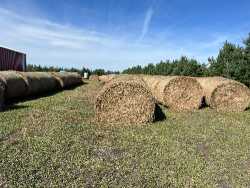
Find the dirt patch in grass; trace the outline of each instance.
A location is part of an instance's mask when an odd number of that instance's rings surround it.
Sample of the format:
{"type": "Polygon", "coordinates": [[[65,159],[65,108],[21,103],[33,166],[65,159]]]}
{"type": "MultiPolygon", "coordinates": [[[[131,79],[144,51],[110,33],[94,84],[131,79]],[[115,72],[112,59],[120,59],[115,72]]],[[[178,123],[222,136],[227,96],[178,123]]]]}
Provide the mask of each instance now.
{"type": "Polygon", "coordinates": [[[106,147],[99,147],[94,149],[93,150],[93,154],[99,158],[103,160],[107,160],[109,161],[121,158],[125,154],[124,150],[118,149],[120,148],[106,147]]]}
{"type": "Polygon", "coordinates": [[[8,187],[7,184],[7,180],[4,176],[0,174],[0,188],[7,188],[8,187]]]}

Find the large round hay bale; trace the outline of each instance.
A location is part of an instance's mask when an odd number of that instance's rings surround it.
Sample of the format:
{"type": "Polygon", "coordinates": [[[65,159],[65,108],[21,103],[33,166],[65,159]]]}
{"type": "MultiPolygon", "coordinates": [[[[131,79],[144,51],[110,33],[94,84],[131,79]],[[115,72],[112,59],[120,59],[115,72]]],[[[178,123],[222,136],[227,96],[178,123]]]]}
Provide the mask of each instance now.
{"type": "Polygon", "coordinates": [[[155,100],[143,81],[139,78],[127,76],[127,77],[122,76],[118,78],[111,81],[104,86],[98,95],[96,99],[95,105],[96,117],[98,121],[110,123],[122,122],[123,123],[135,123],[133,124],[153,122],[155,117],[155,100]]]}
{"type": "Polygon", "coordinates": [[[202,102],[204,95],[203,90],[200,84],[195,79],[191,77],[179,76],[143,76],[144,81],[145,81],[151,90],[153,94],[159,103],[160,103],[175,111],[190,111],[201,108],[202,102]]]}
{"type": "Polygon", "coordinates": [[[54,72],[50,74],[57,80],[59,84],[61,89],[63,89],[79,85],[83,83],[81,75],[77,73],[71,72],[54,72]]]}
{"type": "Polygon", "coordinates": [[[204,77],[202,78],[197,78],[197,79],[202,86],[204,90],[205,94],[206,102],[210,107],[216,109],[217,111],[238,112],[243,111],[250,106],[250,90],[244,85],[238,82],[228,79],[221,77],[204,77]]]}
{"type": "Polygon", "coordinates": [[[50,74],[46,72],[23,72],[21,73],[26,82],[28,86],[28,90],[26,94],[27,95],[29,96],[38,95],[49,92],[55,91],[59,88],[58,83],[58,81],[50,74]]]}
{"type": "Polygon", "coordinates": [[[0,71],[0,82],[1,82],[5,89],[5,98],[8,99],[18,98],[23,97],[26,95],[27,89],[27,85],[25,81],[19,72],[13,71],[0,71]]]}
{"type": "Polygon", "coordinates": [[[89,80],[94,81],[99,81],[99,76],[97,75],[90,75],[89,80]]]}
{"type": "Polygon", "coordinates": [[[99,80],[105,83],[106,83],[112,80],[113,79],[118,77],[120,75],[112,74],[108,74],[110,75],[105,75],[99,76],[99,80]]]}

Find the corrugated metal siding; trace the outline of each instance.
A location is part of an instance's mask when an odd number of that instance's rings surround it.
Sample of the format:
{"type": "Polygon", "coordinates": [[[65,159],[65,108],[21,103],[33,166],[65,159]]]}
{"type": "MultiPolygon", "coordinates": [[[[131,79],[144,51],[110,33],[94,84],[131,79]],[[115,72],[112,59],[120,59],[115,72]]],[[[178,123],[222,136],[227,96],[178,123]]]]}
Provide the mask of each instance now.
{"type": "Polygon", "coordinates": [[[8,49],[1,47],[0,48],[0,71],[7,70],[25,71],[26,69],[26,54],[25,54],[8,49]]]}

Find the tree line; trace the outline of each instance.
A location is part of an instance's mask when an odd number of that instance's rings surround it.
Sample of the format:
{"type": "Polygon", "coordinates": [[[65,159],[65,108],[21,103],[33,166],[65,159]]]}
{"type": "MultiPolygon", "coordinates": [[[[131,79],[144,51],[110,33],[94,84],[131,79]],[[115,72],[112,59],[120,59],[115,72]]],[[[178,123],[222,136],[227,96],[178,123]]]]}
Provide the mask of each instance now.
{"type": "Polygon", "coordinates": [[[97,69],[91,70],[87,68],[83,67],[82,69],[72,68],[66,68],[50,66],[44,66],[32,64],[28,64],[26,70],[26,71],[31,72],[58,72],[62,71],[73,72],[77,72],[83,76],[85,72],[89,73],[89,75],[93,74],[94,75],[98,75],[113,74],[118,74],[121,72],[117,71],[106,71],[103,69],[97,69]]]}
{"type": "MultiPolygon", "coordinates": [[[[208,64],[202,63],[193,58],[189,58],[185,56],[178,58],[180,59],[162,61],[155,64],[151,63],[145,66],[134,66],[121,72],[127,74],[138,74],[161,75],[173,75],[194,76],[198,77],[207,76],[221,76],[239,81],[250,87],[250,32],[247,38],[243,42],[243,46],[236,45],[227,41],[225,42],[223,46],[220,50],[217,57],[212,57],[208,58],[208,64]]],[[[56,72],[63,71],[77,72],[83,75],[85,71],[91,74],[99,75],[112,74],[119,74],[119,71],[106,71],[103,69],[99,69],[91,70],[87,68],[83,67],[82,69],[70,68],[64,68],[49,66],[51,67],[37,65],[33,65],[29,64],[27,67],[27,71],[46,71],[44,72],[52,71],[56,72]]]]}
{"type": "Polygon", "coordinates": [[[208,58],[208,64],[200,64],[197,60],[188,58],[184,56],[178,59],[170,61],[171,60],[161,61],[160,63],[154,64],[151,63],[143,67],[138,65],[127,69],[122,72],[128,74],[139,74],[162,75],[172,75],[195,76],[199,77],[204,76],[221,76],[239,81],[250,87],[250,33],[247,38],[243,42],[244,46],[236,45],[227,41],[224,44],[222,48],[221,48],[217,57],[212,57],[208,58]]]}

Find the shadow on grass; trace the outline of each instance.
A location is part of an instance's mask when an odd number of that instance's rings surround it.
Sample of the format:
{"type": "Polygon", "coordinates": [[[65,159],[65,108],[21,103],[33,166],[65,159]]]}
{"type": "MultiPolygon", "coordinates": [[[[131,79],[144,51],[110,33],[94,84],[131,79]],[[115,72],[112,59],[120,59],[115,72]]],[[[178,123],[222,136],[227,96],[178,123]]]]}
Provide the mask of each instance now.
{"type": "Polygon", "coordinates": [[[9,111],[21,109],[29,108],[29,106],[25,105],[10,104],[7,104],[3,109],[3,111],[9,111]]]}
{"type": "Polygon", "coordinates": [[[166,120],[166,116],[161,107],[157,104],[156,103],[155,112],[155,122],[162,121],[166,120]]]}
{"type": "Polygon", "coordinates": [[[54,91],[46,92],[48,93],[43,93],[32,96],[27,96],[24,98],[19,98],[13,99],[6,101],[5,100],[5,105],[2,110],[3,111],[8,111],[16,109],[28,108],[28,106],[22,105],[17,105],[17,103],[22,102],[30,101],[32,100],[36,100],[38,99],[52,96],[63,91],[72,90],[77,88],[83,85],[87,84],[89,83],[84,82],[84,83],[70,87],[65,88],[62,90],[58,89],[54,91]]]}

